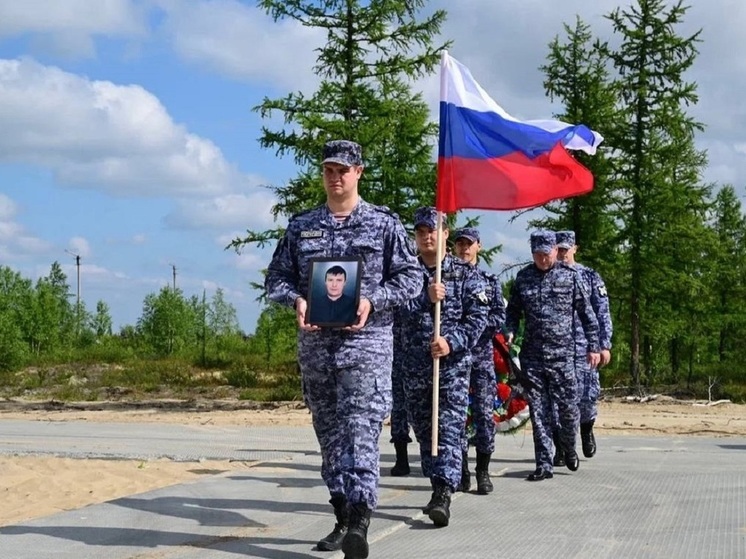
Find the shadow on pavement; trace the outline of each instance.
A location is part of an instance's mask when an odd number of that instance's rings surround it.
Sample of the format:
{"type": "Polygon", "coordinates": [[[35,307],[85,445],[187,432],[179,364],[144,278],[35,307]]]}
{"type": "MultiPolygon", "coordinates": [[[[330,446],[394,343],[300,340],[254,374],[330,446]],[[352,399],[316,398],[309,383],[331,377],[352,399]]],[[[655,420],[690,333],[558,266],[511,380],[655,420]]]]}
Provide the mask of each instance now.
{"type": "Polygon", "coordinates": [[[283,538],[264,538],[242,537],[227,535],[203,535],[180,532],[170,532],[124,528],[65,526],[51,526],[45,527],[27,526],[0,527],[0,535],[21,535],[34,534],[77,541],[90,546],[125,546],[154,548],[161,547],[183,546],[206,549],[214,549],[245,556],[267,559],[310,559],[318,556],[295,552],[285,549],[274,549],[262,546],[292,546],[302,544],[314,546],[316,542],[294,540],[283,538]]]}

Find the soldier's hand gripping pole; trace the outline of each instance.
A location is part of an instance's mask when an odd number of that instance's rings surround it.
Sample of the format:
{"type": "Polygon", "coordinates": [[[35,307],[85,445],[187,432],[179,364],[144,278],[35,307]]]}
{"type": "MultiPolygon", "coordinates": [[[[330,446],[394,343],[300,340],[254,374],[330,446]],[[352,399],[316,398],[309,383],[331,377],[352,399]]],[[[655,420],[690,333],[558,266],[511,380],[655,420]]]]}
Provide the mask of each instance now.
{"type": "MultiPolygon", "coordinates": [[[[438,456],[439,426],[439,381],[440,357],[433,357],[432,397],[431,442],[431,456],[438,456]]],[[[438,210],[436,225],[436,261],[437,259],[434,282],[438,284],[441,283],[441,279],[443,252],[443,213],[438,210]]],[[[437,340],[440,336],[440,321],[441,301],[435,301],[434,316],[433,341],[437,340]]]]}

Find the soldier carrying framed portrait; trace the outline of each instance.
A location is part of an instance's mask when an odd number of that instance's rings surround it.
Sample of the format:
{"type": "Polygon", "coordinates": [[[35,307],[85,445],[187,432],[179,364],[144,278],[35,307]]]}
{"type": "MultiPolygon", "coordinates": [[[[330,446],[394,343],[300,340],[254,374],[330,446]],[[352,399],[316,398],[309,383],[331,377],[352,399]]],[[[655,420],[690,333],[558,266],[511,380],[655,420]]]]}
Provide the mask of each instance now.
{"type": "Polygon", "coordinates": [[[306,320],[308,324],[326,328],[342,328],[354,324],[357,319],[357,313],[360,297],[360,291],[362,259],[358,257],[319,257],[310,260],[308,303],[306,320]]]}

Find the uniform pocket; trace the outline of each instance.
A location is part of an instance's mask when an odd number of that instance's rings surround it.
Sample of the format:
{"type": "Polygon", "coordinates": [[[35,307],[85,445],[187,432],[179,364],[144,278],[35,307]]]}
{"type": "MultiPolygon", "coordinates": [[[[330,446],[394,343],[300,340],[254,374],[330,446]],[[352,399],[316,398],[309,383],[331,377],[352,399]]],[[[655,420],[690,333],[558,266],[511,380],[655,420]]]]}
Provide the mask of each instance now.
{"type": "Polygon", "coordinates": [[[325,238],[321,237],[319,238],[310,238],[300,239],[297,246],[297,253],[305,257],[323,256],[327,249],[328,244],[325,238]]]}
{"type": "Polygon", "coordinates": [[[351,256],[360,257],[366,267],[375,262],[379,266],[382,261],[383,255],[383,248],[380,242],[374,238],[362,237],[356,237],[349,243],[347,252],[351,256]]]}

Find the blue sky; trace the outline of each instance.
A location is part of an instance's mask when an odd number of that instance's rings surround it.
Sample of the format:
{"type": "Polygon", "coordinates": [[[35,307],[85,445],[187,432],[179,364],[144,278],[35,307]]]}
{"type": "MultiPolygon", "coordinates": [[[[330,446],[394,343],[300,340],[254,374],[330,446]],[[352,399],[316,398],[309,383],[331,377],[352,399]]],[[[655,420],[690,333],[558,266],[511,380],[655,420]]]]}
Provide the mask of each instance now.
{"type": "MultiPolygon", "coordinates": [[[[245,230],[273,227],[271,194],[262,185],[281,184],[296,174],[294,164],[258,147],[261,126],[281,124],[263,121],[250,109],[266,97],[280,97],[294,90],[312,92],[319,82],[313,72],[314,48],[324,40],[320,32],[289,22],[274,23],[248,0],[0,0],[0,200],[0,263],[34,279],[47,273],[53,260],[61,262],[74,292],[76,273],[74,253],[81,256],[81,295],[90,311],[99,299],[108,302],[116,328],[137,322],[144,297],[172,281],[172,264],[177,269],[177,285],[188,295],[212,295],[219,286],[237,310],[242,329],[252,332],[260,309],[248,282],[258,281],[272,250],[249,247],[240,255],[222,249],[245,230]]],[[[601,17],[621,2],[573,0],[460,0],[456,2],[434,1],[430,5],[451,10],[442,37],[455,41],[450,53],[470,68],[477,81],[509,112],[519,118],[547,118],[555,108],[543,94],[540,66],[545,60],[548,42],[579,14],[602,37],[611,38],[608,23],[601,17]]],[[[703,28],[700,56],[688,79],[699,83],[700,102],[691,112],[708,127],[696,141],[710,155],[705,180],[732,184],[743,194],[741,178],[746,170],[746,59],[741,54],[746,51],[746,5],[740,0],[695,2],[682,33],[703,28]]],[[[504,250],[494,263],[495,271],[527,257],[526,217],[509,224],[510,213],[483,214],[482,235],[485,245],[503,244],[504,250]]],[[[416,84],[434,111],[437,105],[438,79],[435,74],[416,84]]]]}

